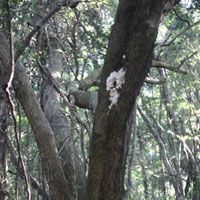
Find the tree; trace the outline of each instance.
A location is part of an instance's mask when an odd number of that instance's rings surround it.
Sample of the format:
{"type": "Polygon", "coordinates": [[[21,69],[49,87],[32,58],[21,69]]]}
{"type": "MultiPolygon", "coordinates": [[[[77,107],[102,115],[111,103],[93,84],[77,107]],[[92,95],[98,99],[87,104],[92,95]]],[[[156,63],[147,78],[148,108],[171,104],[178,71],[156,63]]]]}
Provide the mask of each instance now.
{"type": "Polygon", "coordinates": [[[148,72],[151,62],[153,46],[157,35],[158,27],[160,18],[163,11],[163,2],[159,1],[120,1],[116,16],[115,23],[112,29],[106,58],[102,73],[101,83],[99,90],[98,103],[95,114],[94,121],[93,134],[91,140],[90,159],[87,192],[87,199],[93,200],[102,199],[122,199],[124,195],[123,183],[124,179],[127,150],[130,134],[126,132],[127,126],[127,122],[131,114],[132,109],[141,87],[148,72]],[[113,98],[113,89],[115,94],[113,98]],[[116,74],[114,78],[113,72],[116,74]]]}
{"type": "Polygon", "coordinates": [[[199,196],[199,153],[198,116],[199,110],[198,63],[199,57],[197,41],[199,29],[197,2],[189,5],[183,5],[179,1],[145,0],[140,1],[126,0],[115,1],[111,0],[86,2],[80,1],[23,1],[25,2],[3,0],[0,15],[1,26],[0,31],[0,79],[1,93],[0,106],[0,168],[0,199],[4,199],[10,195],[16,199],[82,199],[128,199],[191,199],[196,200],[199,196]],[[13,82],[13,89],[8,85],[13,82]],[[12,77],[13,71],[15,75],[14,81],[12,77]],[[114,24],[110,31],[112,20],[114,24]],[[15,51],[14,56],[12,52],[13,47],[15,51]],[[13,45],[13,32],[15,41],[13,45]],[[177,95],[180,90],[181,94],[177,95]]]}

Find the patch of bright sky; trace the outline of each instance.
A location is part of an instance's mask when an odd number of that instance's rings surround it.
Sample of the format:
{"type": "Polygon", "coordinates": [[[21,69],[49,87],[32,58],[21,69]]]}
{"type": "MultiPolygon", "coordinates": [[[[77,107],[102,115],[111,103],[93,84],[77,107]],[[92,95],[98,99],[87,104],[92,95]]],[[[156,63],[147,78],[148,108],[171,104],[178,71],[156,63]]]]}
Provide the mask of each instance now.
{"type": "Polygon", "coordinates": [[[187,8],[189,8],[192,4],[193,0],[181,0],[180,3],[181,5],[187,8]]]}
{"type": "Polygon", "coordinates": [[[158,36],[157,37],[157,41],[155,42],[161,43],[165,38],[167,34],[168,30],[168,28],[163,24],[162,23],[159,27],[158,36]]]}

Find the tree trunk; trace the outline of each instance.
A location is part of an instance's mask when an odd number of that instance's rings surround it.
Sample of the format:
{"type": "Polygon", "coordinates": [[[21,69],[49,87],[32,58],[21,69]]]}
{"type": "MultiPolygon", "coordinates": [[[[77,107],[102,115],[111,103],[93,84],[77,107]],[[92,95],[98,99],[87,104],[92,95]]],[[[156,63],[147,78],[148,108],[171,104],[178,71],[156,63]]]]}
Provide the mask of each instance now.
{"type": "MultiPolygon", "coordinates": [[[[0,77],[0,200],[4,200],[6,195],[6,188],[7,164],[7,144],[6,125],[6,121],[8,114],[9,109],[8,108],[7,97],[4,90],[5,90],[5,88],[3,89],[2,81],[1,81],[3,77],[1,76],[3,75],[1,72],[0,77]]],[[[0,64],[0,66],[2,70],[2,66],[0,64]]]]}
{"type": "MultiPolygon", "coordinates": [[[[60,95],[53,85],[52,81],[48,77],[44,76],[44,77],[41,89],[41,104],[47,118],[53,131],[56,140],[57,146],[60,152],[60,155],[62,159],[63,168],[68,185],[71,196],[74,199],[81,197],[85,194],[85,175],[83,166],[81,166],[82,163],[80,159],[76,162],[79,162],[79,168],[75,170],[75,165],[74,152],[78,153],[73,144],[73,136],[72,136],[68,126],[68,121],[65,112],[60,103],[60,95]]],[[[38,52],[46,52],[48,56],[48,60],[46,60],[46,56],[41,59],[45,60],[46,64],[45,68],[48,70],[49,74],[56,81],[59,85],[61,81],[61,75],[63,71],[64,67],[64,54],[61,50],[62,48],[59,39],[52,35],[57,35],[54,30],[50,27],[45,27],[49,30],[46,32],[43,26],[37,39],[37,44],[38,52]]],[[[44,17],[46,9],[43,2],[39,0],[36,7],[36,12],[35,16],[37,17],[37,14],[44,17]]],[[[50,7],[52,10],[55,6],[54,2],[50,7]]]]}
{"type": "Polygon", "coordinates": [[[160,18],[163,6],[163,2],[159,0],[143,0],[139,1],[127,0],[121,0],[119,4],[114,25],[112,29],[107,54],[103,68],[101,82],[98,97],[98,103],[94,118],[94,124],[89,155],[89,172],[87,186],[87,200],[121,200],[124,196],[124,190],[123,186],[124,182],[126,155],[127,122],[129,118],[135,101],[149,69],[154,42],[156,38],[160,18]],[[110,86],[113,88],[109,88],[109,82],[116,73],[121,76],[121,85],[116,81],[110,86]],[[112,91],[118,94],[117,103],[112,98],[112,91]],[[122,76],[125,72],[125,77],[122,76]]]}
{"type": "Polygon", "coordinates": [[[148,182],[148,179],[146,170],[144,160],[144,146],[142,138],[139,132],[139,130],[137,133],[139,145],[140,153],[140,157],[141,157],[139,162],[140,164],[143,177],[143,181],[144,191],[145,200],[148,200],[149,198],[148,182]]]}
{"type": "MultiPolygon", "coordinates": [[[[7,178],[7,133],[6,128],[7,130],[7,126],[6,124],[9,113],[9,109],[8,96],[6,90],[10,76],[11,72],[11,60],[9,60],[5,63],[1,58],[0,60],[0,200],[4,200],[6,196],[7,178]]],[[[4,57],[4,52],[0,48],[0,59],[3,55],[4,57]]],[[[6,2],[3,3],[7,6],[8,6],[6,2]]],[[[5,30],[7,31],[5,32],[9,34],[9,31],[5,30]]],[[[3,25],[5,26],[8,24],[6,23],[3,25]]],[[[6,8],[2,8],[3,11],[6,8]]]]}
{"type": "MultiPolygon", "coordinates": [[[[167,111],[167,115],[169,120],[169,125],[172,130],[177,135],[181,135],[181,133],[180,128],[178,123],[177,118],[171,106],[171,99],[172,99],[170,95],[167,81],[165,81],[162,86],[162,90],[163,94],[162,97],[167,111]]],[[[180,171],[180,166],[181,165],[177,164],[181,162],[177,159],[181,156],[179,156],[176,148],[178,143],[174,141],[173,137],[171,140],[172,146],[171,144],[171,149],[173,152],[175,158],[173,164],[174,162],[174,168],[176,171],[176,173],[175,178],[176,182],[173,182],[174,190],[175,188],[176,198],[178,200],[183,200],[184,198],[183,188],[181,176],[180,171]]],[[[160,77],[166,80],[167,80],[167,77],[166,77],[163,69],[159,69],[160,77]]]]}
{"type": "Polygon", "coordinates": [[[133,190],[133,185],[132,181],[133,181],[132,173],[135,162],[135,157],[136,141],[137,131],[136,114],[137,116],[136,109],[136,102],[134,105],[132,116],[130,117],[131,121],[131,131],[129,149],[129,158],[127,158],[127,176],[126,193],[126,197],[129,199],[131,195],[131,191],[133,190]]]}
{"type": "MultiPolygon", "coordinates": [[[[15,90],[19,101],[22,106],[29,121],[33,130],[36,142],[38,146],[40,157],[42,161],[42,166],[47,178],[48,183],[51,196],[52,200],[62,200],[71,199],[69,189],[67,186],[67,182],[65,178],[63,170],[60,162],[56,145],[52,130],[43,112],[42,111],[38,101],[32,89],[28,79],[26,71],[24,67],[18,63],[16,64],[15,79],[15,90]]],[[[0,60],[7,66],[9,58],[8,45],[5,39],[3,34],[0,33],[0,60]]]]}
{"type": "MultiPolygon", "coordinates": [[[[73,142],[72,137],[68,128],[68,121],[65,114],[63,109],[60,104],[60,94],[57,92],[52,83],[47,77],[45,77],[42,86],[42,92],[41,97],[42,95],[41,103],[42,101],[42,107],[47,118],[54,133],[55,138],[57,143],[58,149],[62,149],[60,152],[60,156],[62,157],[63,163],[63,167],[66,179],[67,179],[69,190],[73,199],[76,199],[76,191],[75,172],[74,159],[73,142]]],[[[59,82],[63,68],[63,54],[60,50],[58,42],[56,38],[49,37],[49,44],[50,42],[49,50],[49,64],[46,66],[49,72],[55,80],[59,83],[59,82]]]]}

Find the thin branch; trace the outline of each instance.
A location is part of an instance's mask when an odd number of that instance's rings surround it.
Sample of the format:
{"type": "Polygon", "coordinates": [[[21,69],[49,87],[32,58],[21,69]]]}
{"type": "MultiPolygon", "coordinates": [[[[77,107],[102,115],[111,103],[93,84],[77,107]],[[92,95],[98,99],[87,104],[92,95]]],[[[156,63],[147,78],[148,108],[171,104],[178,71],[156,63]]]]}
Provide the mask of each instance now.
{"type": "MultiPolygon", "coordinates": [[[[24,175],[22,171],[22,167],[20,166],[18,166],[19,161],[18,160],[15,154],[15,151],[12,145],[10,140],[9,139],[8,137],[8,144],[7,142],[8,147],[8,151],[10,155],[11,162],[17,167],[15,168],[19,168],[19,171],[16,173],[19,173],[19,177],[22,178],[24,178],[24,175]]],[[[38,181],[35,177],[30,176],[30,182],[32,187],[36,190],[37,190],[38,194],[46,200],[50,200],[49,199],[48,195],[46,191],[42,189],[38,181]]],[[[13,174],[17,175],[17,174],[10,171],[7,171],[13,174]]]]}
{"type": "Polygon", "coordinates": [[[161,46],[164,46],[162,47],[169,46],[179,37],[183,34],[190,29],[191,29],[197,25],[200,24],[200,20],[199,20],[193,24],[189,26],[188,26],[180,32],[173,38],[168,42],[167,42],[161,46]]]}
{"type": "Polygon", "coordinates": [[[68,6],[70,7],[73,3],[72,1],[71,3],[65,0],[63,1],[58,4],[50,11],[49,12],[39,23],[25,38],[21,43],[21,45],[17,50],[15,54],[15,61],[19,60],[18,59],[29,45],[32,38],[36,32],[38,32],[43,25],[48,22],[49,19],[56,13],[60,11],[63,6],[68,6]]]}
{"type": "Polygon", "coordinates": [[[194,52],[190,55],[185,57],[180,63],[177,68],[180,69],[180,68],[184,63],[190,59],[199,52],[197,51],[194,52]]]}
{"type": "MultiPolygon", "coordinates": [[[[8,81],[6,89],[5,89],[8,100],[9,106],[10,104],[10,109],[12,117],[14,124],[14,129],[17,146],[17,148],[19,159],[25,179],[25,183],[28,196],[28,200],[31,200],[31,191],[30,186],[26,169],[22,158],[21,151],[20,140],[19,142],[17,127],[17,122],[15,117],[15,113],[14,104],[12,100],[11,94],[10,90],[14,76],[15,70],[14,50],[13,40],[12,29],[10,13],[10,9],[8,6],[7,10],[9,18],[9,33],[10,55],[10,62],[11,70],[9,76],[10,76],[8,81]]],[[[9,0],[8,1],[9,3],[9,0]]]]}
{"type": "Polygon", "coordinates": [[[142,118],[146,124],[152,134],[156,140],[160,148],[161,153],[162,155],[163,161],[168,172],[171,177],[172,175],[172,177],[176,175],[176,172],[169,159],[167,153],[163,140],[159,134],[154,128],[153,126],[152,128],[151,122],[140,107],[141,106],[137,106],[137,108],[142,118]]]}
{"type": "Polygon", "coordinates": [[[154,60],[153,62],[152,60],[152,67],[157,68],[162,68],[175,72],[185,74],[189,73],[188,72],[184,70],[181,70],[180,67],[174,67],[171,65],[162,61],[158,61],[154,60]]]}
{"type": "Polygon", "coordinates": [[[173,7],[173,10],[175,14],[178,18],[180,20],[187,23],[188,25],[189,27],[190,25],[190,24],[188,20],[184,19],[180,16],[179,15],[175,9],[173,7]]]}

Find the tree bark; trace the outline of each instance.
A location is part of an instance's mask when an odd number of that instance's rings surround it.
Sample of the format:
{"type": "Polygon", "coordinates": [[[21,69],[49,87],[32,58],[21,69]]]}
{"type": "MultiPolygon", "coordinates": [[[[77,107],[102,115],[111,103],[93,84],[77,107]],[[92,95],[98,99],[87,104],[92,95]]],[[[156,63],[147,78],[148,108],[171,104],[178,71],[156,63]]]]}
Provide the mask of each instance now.
{"type": "Polygon", "coordinates": [[[163,1],[157,0],[144,0],[140,1],[126,0],[120,0],[114,25],[112,29],[107,53],[104,64],[98,98],[98,103],[94,118],[94,124],[89,155],[89,172],[87,184],[87,200],[121,200],[124,196],[124,190],[123,186],[125,169],[126,155],[127,122],[130,116],[135,100],[139,93],[149,68],[153,46],[156,38],[159,22],[163,7],[163,1]],[[120,69],[124,69],[125,73],[124,83],[119,94],[119,98],[116,104],[112,105],[110,101],[109,92],[106,87],[106,82],[111,73],[119,71],[120,69]]]}

